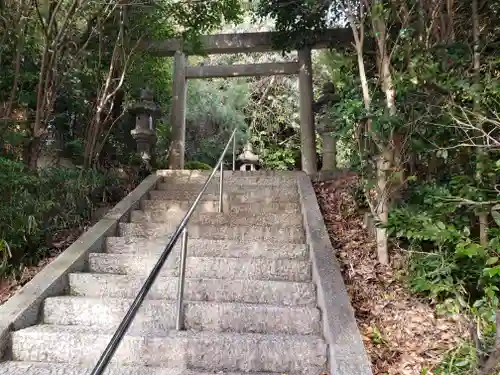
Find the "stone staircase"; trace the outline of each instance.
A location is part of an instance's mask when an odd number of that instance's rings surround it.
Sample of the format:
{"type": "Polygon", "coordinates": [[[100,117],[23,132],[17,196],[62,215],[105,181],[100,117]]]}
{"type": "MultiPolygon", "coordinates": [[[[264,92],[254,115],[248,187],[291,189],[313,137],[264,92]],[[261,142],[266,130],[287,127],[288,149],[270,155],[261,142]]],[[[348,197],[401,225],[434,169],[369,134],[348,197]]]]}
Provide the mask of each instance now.
{"type": "MultiPolygon", "coordinates": [[[[305,236],[295,174],[235,174],[225,179],[224,214],[218,213],[218,177],[214,179],[188,226],[189,234],[185,292],[185,331],[174,331],[180,243],[173,251],[115,354],[106,375],[205,375],[217,373],[289,374],[318,375],[327,370],[327,345],[322,335],[322,324],[305,236]]],[[[168,240],[168,234],[172,233],[205,181],[207,173],[164,178],[141,204],[140,210],[131,211],[130,222],[119,223],[118,237],[107,237],[105,252],[89,253],[86,272],[70,273],[68,294],[45,299],[41,310],[39,324],[12,332],[9,360],[0,364],[0,375],[80,375],[89,374],[168,240]]]]}

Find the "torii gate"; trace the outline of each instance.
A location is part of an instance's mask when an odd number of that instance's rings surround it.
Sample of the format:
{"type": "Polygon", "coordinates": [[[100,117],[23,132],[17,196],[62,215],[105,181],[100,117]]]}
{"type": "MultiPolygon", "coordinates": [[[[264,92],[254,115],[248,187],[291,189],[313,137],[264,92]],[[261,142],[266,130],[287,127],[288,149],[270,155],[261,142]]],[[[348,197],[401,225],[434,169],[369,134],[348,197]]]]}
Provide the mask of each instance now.
{"type": "MultiPolygon", "coordinates": [[[[316,173],[316,144],[313,107],[313,90],[311,49],[332,47],[340,49],[348,48],[353,42],[352,30],[345,28],[329,30],[319,37],[311,46],[298,50],[298,61],[288,62],[207,66],[188,66],[186,60],[186,54],[182,40],[175,39],[146,43],[145,49],[155,56],[174,56],[172,109],[171,113],[172,143],[168,163],[169,169],[183,169],[185,154],[185,134],[186,126],[185,122],[187,87],[187,79],[254,76],[287,75],[298,74],[299,80],[299,96],[302,170],[310,175],[316,173]]],[[[223,34],[202,36],[200,40],[202,50],[207,54],[226,54],[248,52],[268,52],[277,50],[272,42],[278,33],[272,32],[223,34]]]]}

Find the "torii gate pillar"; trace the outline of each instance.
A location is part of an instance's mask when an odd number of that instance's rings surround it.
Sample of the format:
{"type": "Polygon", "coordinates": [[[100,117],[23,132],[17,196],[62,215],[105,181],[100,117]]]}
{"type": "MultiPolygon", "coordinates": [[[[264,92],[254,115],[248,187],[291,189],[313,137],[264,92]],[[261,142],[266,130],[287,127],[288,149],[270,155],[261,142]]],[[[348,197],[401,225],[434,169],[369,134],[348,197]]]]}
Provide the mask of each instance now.
{"type": "Polygon", "coordinates": [[[311,48],[305,48],[298,51],[299,73],[299,94],[300,116],[301,151],[301,158],[302,170],[309,175],[311,175],[317,172],[316,142],[314,116],[313,109],[313,90],[312,69],[311,48]]]}
{"type": "Polygon", "coordinates": [[[185,151],[185,141],[186,123],[185,119],[187,90],[186,67],[186,58],[183,52],[177,51],[174,56],[173,81],[173,91],[171,113],[171,146],[168,161],[168,169],[184,169],[185,151]]]}

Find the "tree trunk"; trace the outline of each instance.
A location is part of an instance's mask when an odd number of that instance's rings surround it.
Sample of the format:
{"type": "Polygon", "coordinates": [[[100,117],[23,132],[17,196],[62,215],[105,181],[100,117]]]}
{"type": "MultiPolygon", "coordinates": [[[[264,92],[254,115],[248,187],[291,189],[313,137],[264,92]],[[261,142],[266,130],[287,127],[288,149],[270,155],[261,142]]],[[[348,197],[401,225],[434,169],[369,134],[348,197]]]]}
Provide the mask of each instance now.
{"type": "MultiPolygon", "coordinates": [[[[472,10],[473,32],[473,40],[474,44],[473,49],[473,61],[474,79],[476,87],[474,94],[474,102],[473,106],[474,112],[480,111],[479,92],[478,93],[480,82],[480,59],[479,20],[477,0],[472,0],[472,10]]],[[[482,139],[482,130],[477,141],[481,144],[476,149],[477,158],[476,167],[476,178],[479,184],[482,184],[484,177],[484,165],[487,154],[481,146],[483,144],[482,139]]],[[[488,212],[483,210],[483,212],[478,213],[480,237],[480,244],[486,248],[488,245],[488,212]]],[[[480,130],[483,128],[482,124],[479,124],[480,130]]]]}
{"type": "MultiPolygon", "coordinates": [[[[377,135],[372,130],[371,123],[371,119],[367,117],[366,121],[361,122],[357,132],[361,158],[366,157],[366,151],[370,149],[372,145],[377,145],[375,153],[379,153],[378,159],[376,165],[377,195],[374,204],[371,203],[372,199],[369,189],[365,189],[365,194],[377,226],[375,232],[377,247],[377,253],[379,261],[383,264],[389,263],[388,239],[386,227],[388,221],[389,199],[387,189],[388,185],[386,169],[387,161],[379,151],[383,147],[377,135]],[[369,145],[365,144],[365,135],[368,131],[371,141],[369,145]]],[[[357,55],[357,59],[362,92],[365,109],[369,112],[371,105],[371,100],[364,62],[363,49],[364,28],[363,23],[364,6],[360,3],[360,10],[359,33],[352,13],[352,9],[349,8],[349,19],[353,33],[357,55]]],[[[386,90],[386,96],[390,92],[386,90]]]]}
{"type": "Polygon", "coordinates": [[[23,17],[25,10],[25,2],[21,1],[19,5],[19,14],[16,20],[17,25],[16,32],[17,41],[16,42],[16,55],[14,61],[14,77],[9,98],[6,113],[5,115],[8,119],[11,116],[15,102],[17,102],[16,98],[19,82],[21,70],[21,63],[25,41],[25,28],[27,17],[23,17]]]}
{"type": "MultiPolygon", "coordinates": [[[[394,190],[389,185],[388,178],[388,174],[391,169],[398,172],[403,173],[401,166],[401,156],[395,146],[398,142],[394,131],[389,140],[384,141],[385,145],[379,145],[379,148],[384,147],[380,152],[377,161],[377,201],[376,212],[379,223],[382,227],[377,229],[377,251],[379,261],[383,264],[389,264],[389,251],[387,230],[390,196],[389,189],[394,190]]],[[[381,14],[372,14],[372,25],[375,32],[378,47],[379,73],[381,82],[381,86],[386,98],[386,108],[389,116],[396,116],[395,93],[394,85],[392,81],[390,57],[387,47],[387,30],[385,22],[381,14]]],[[[375,1],[376,6],[380,1],[375,1]]]]}
{"type": "Polygon", "coordinates": [[[381,264],[389,264],[389,244],[387,231],[386,227],[388,223],[389,205],[389,196],[388,191],[389,185],[387,176],[390,163],[382,154],[377,161],[377,201],[375,209],[377,224],[376,234],[377,250],[378,259],[381,264]]]}
{"type": "Polygon", "coordinates": [[[23,160],[26,166],[32,171],[36,171],[38,167],[38,161],[43,144],[43,140],[42,137],[34,137],[26,142],[23,152],[23,160]]]}

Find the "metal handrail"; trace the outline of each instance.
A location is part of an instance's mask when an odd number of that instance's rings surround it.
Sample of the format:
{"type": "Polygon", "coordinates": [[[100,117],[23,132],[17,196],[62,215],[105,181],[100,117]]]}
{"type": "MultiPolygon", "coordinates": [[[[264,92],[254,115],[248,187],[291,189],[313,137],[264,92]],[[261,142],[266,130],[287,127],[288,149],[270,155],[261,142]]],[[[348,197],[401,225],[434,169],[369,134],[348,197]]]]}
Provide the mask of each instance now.
{"type": "Polygon", "coordinates": [[[190,218],[200,201],[208,186],[218,169],[220,169],[219,192],[219,204],[218,211],[222,213],[223,207],[223,190],[224,158],[228,150],[230,144],[233,143],[233,157],[232,164],[233,172],[235,169],[236,139],[235,135],[237,129],[234,129],[217,163],[201,189],[192,205],[184,216],[146,280],[137,295],[97,363],[92,371],[90,375],[102,375],[105,370],[138,311],[167,259],[182,233],[181,255],[177,301],[177,306],[176,329],[180,330],[184,328],[183,310],[183,294],[187,253],[187,242],[188,236],[187,225],[190,218]]]}

